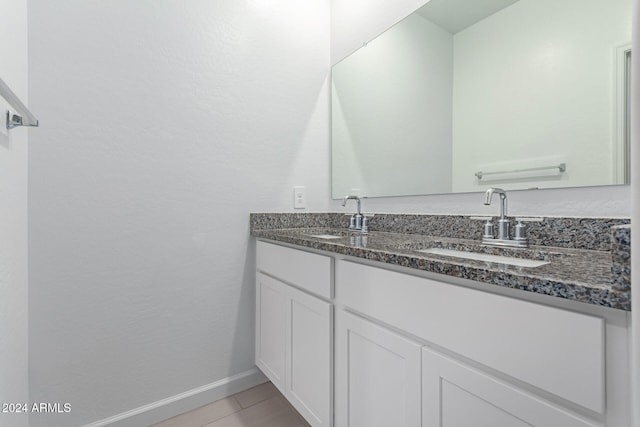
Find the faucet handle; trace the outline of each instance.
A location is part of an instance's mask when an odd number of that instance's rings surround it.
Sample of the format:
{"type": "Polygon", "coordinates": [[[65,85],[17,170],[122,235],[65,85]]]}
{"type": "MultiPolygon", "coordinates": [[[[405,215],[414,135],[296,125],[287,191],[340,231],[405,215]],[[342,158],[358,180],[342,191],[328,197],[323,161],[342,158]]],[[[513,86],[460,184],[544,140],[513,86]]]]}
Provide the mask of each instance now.
{"type": "Polygon", "coordinates": [[[541,222],[545,219],[542,217],[516,217],[517,224],[515,228],[515,235],[514,240],[522,241],[527,242],[528,238],[526,236],[526,223],[541,222]]]}
{"type": "Polygon", "coordinates": [[[495,238],[494,233],[494,225],[491,220],[494,218],[489,217],[484,225],[484,230],[483,239],[493,239],[495,238]]]}
{"type": "Polygon", "coordinates": [[[349,229],[351,230],[355,230],[356,228],[356,214],[352,214],[350,218],[350,222],[349,229]]]}
{"type": "Polygon", "coordinates": [[[483,240],[486,239],[493,239],[495,238],[494,234],[494,230],[493,217],[487,216],[470,216],[469,219],[476,221],[485,221],[484,228],[483,236],[483,240]]]}
{"type": "Polygon", "coordinates": [[[523,224],[521,220],[517,220],[519,221],[515,227],[515,235],[514,240],[521,241],[527,241],[525,225],[523,224]]]}
{"type": "Polygon", "coordinates": [[[369,229],[369,216],[368,218],[365,214],[362,219],[362,225],[361,232],[364,233],[368,233],[369,229]]]}

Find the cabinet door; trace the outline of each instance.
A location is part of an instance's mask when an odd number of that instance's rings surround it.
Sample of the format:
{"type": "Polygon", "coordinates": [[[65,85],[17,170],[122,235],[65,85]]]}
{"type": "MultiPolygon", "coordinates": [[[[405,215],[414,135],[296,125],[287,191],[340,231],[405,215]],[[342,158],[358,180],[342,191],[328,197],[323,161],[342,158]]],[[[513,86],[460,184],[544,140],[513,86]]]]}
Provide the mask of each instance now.
{"type": "Polygon", "coordinates": [[[332,425],[332,378],[333,342],[332,304],[321,300],[293,288],[289,287],[288,292],[290,297],[287,302],[287,330],[286,373],[285,377],[286,387],[285,396],[307,421],[315,427],[332,425]]]}
{"type": "Polygon", "coordinates": [[[285,357],[286,347],[285,343],[287,303],[286,285],[258,272],[256,291],[256,364],[281,392],[285,393],[285,357]]]}
{"type": "Polygon", "coordinates": [[[338,341],[336,386],[336,425],[340,427],[419,427],[421,418],[420,345],[375,324],[340,310],[337,322],[338,341]]]}
{"type": "Polygon", "coordinates": [[[422,354],[423,400],[423,427],[548,427],[552,426],[573,427],[594,427],[598,425],[591,422],[495,378],[425,347],[422,354]]]}

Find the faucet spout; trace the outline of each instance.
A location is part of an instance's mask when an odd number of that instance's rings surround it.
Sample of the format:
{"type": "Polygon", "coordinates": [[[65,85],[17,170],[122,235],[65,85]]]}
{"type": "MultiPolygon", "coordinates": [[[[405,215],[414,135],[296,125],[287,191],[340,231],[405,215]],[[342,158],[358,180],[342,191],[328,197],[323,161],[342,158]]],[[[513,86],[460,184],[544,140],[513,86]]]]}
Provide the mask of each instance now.
{"type": "Polygon", "coordinates": [[[490,205],[492,200],[493,194],[495,193],[499,194],[501,200],[500,209],[500,216],[501,220],[504,220],[507,214],[507,198],[506,191],[500,188],[491,188],[486,191],[486,196],[485,200],[484,205],[490,205]]]}
{"type": "Polygon", "coordinates": [[[355,200],[356,202],[356,213],[357,215],[361,215],[361,198],[358,196],[353,195],[349,195],[344,197],[342,204],[343,207],[345,207],[348,200],[355,200]]]}

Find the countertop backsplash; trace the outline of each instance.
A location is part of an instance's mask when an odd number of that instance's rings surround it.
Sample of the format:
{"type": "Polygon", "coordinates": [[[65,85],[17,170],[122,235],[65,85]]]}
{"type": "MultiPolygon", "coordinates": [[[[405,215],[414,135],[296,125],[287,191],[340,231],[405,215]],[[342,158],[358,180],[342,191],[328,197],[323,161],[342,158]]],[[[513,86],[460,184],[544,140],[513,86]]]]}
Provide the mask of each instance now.
{"type": "MultiPolygon", "coordinates": [[[[612,227],[630,225],[630,220],[625,218],[587,218],[565,217],[539,217],[540,221],[526,222],[527,236],[531,245],[606,251],[611,251],[614,240],[612,227]]],[[[369,223],[370,231],[378,231],[405,234],[413,234],[464,239],[481,240],[484,222],[475,216],[366,213],[371,218],[369,223]]],[[[250,231],[260,230],[299,228],[348,228],[350,213],[251,213],[250,218],[250,231]]],[[[630,226],[616,229],[617,237],[615,242],[624,241],[624,236],[630,234],[630,226]]],[[[510,217],[512,233],[516,223],[515,217],[510,217]]]]}

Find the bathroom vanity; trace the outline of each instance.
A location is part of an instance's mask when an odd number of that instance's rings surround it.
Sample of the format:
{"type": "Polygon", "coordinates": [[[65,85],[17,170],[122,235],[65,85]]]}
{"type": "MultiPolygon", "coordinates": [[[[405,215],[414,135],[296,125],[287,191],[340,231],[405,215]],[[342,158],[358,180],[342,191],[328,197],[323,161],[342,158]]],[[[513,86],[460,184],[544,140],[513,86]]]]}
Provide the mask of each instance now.
{"type": "MultiPolygon", "coordinates": [[[[528,249],[477,248],[478,241],[453,237],[465,217],[420,218],[422,225],[410,233],[387,232],[354,233],[341,226],[345,215],[305,216],[253,214],[251,220],[256,243],[256,364],[312,426],[408,426],[564,426],[628,426],[630,409],[628,344],[629,306],[628,270],[623,257],[629,227],[612,228],[609,235],[563,243],[555,240],[560,246],[533,245],[528,249]],[[501,256],[501,262],[465,258],[424,250],[432,248],[501,256]],[[518,259],[544,261],[539,267],[519,266],[518,259]],[[439,235],[429,224],[446,222],[439,235]],[[583,249],[591,245],[600,249],[583,249]]],[[[531,232],[533,244],[549,238],[543,223],[531,232]]],[[[405,219],[379,217],[379,224],[402,224],[405,219]]],[[[603,220],[592,227],[610,228],[619,221],[603,220]]]]}
{"type": "Polygon", "coordinates": [[[431,0],[380,35],[371,38],[331,68],[332,199],[356,200],[356,214],[350,217],[339,214],[252,214],[251,230],[257,241],[256,363],[313,426],[360,427],[514,427],[629,426],[630,229],[628,220],[608,218],[508,218],[505,190],[625,184],[629,182],[627,98],[631,43],[631,2],[624,0],[605,2],[533,1],[463,2],[431,0]],[[495,193],[500,197],[500,220],[495,223],[461,216],[362,214],[360,196],[384,197],[486,191],[486,205],[495,193]]]}

